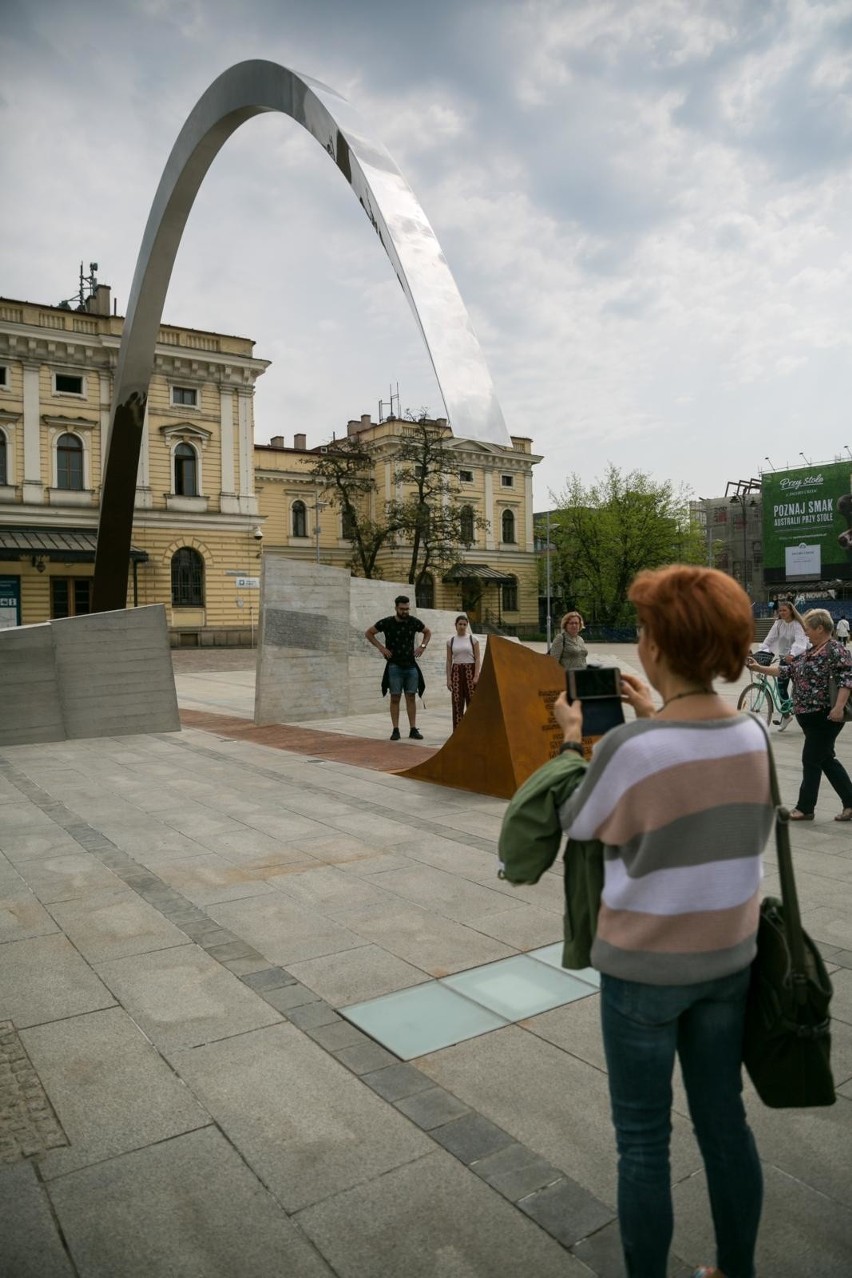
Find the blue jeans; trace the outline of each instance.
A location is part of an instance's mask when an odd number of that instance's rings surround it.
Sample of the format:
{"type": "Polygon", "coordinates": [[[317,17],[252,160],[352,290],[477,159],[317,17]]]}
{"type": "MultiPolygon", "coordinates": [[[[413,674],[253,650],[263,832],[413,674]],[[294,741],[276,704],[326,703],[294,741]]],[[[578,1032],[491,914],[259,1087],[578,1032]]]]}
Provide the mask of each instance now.
{"type": "Polygon", "coordinates": [[[403,692],[407,695],[413,695],[417,693],[419,680],[419,671],[417,665],[402,667],[390,662],[388,669],[388,685],[391,696],[400,696],[403,692]]]}
{"type": "Polygon", "coordinates": [[[676,1053],[679,1057],[693,1125],[705,1166],[717,1246],[716,1265],[728,1278],[755,1278],[753,1256],[762,1205],[762,1171],[742,1101],[741,1065],[744,1016],[750,969],[691,986],[654,986],[601,975],[602,1028],[609,1075],[610,1096],[618,1150],[618,1213],[627,1273],[631,1278],[665,1278],[673,1227],[669,1147],[671,1127],[672,1077],[676,1053]]]}

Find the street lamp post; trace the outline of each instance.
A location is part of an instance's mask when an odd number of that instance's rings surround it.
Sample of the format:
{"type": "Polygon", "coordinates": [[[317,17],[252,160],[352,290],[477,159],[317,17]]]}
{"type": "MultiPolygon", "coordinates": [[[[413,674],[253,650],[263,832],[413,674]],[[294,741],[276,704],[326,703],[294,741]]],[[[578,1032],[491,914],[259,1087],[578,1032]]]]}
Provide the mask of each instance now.
{"type": "Polygon", "coordinates": [[[711,499],[699,497],[699,501],[703,507],[704,511],[707,558],[707,567],[713,567],[712,534],[709,504],[711,499]]]}
{"type": "Polygon", "coordinates": [[[748,495],[760,487],[755,481],[740,481],[736,486],[737,490],[729,498],[730,504],[735,504],[740,507],[742,514],[742,586],[751,599],[748,577],[747,528],[747,515],[748,509],[757,508],[757,502],[752,495],[747,502],[748,495]]]}
{"type": "Polygon", "coordinates": [[[314,513],[315,556],[318,565],[320,562],[320,512],[325,509],[328,504],[319,500],[319,489],[315,491],[315,500],[311,508],[314,513]]]}

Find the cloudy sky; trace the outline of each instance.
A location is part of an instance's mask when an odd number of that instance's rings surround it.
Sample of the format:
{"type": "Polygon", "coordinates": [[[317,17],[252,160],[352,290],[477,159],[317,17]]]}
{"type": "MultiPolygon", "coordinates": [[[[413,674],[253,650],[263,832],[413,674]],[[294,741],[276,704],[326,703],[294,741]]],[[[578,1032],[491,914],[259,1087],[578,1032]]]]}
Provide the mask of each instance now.
{"type": "MultiPolygon", "coordinates": [[[[2,296],[55,303],[76,293],[80,261],[96,261],[123,314],[150,205],[173,141],[198,98],[218,74],[241,59],[264,57],[322,80],[349,98],[394,157],[429,217],[472,317],[511,433],[530,436],[544,460],[537,469],[536,502],[542,508],[572,470],[591,481],[611,462],[689,485],[707,497],[764,469],[833,459],[852,445],[852,0],[239,0],[4,0],[0,59],[2,296]]],[[[437,386],[407,303],[352,191],[315,141],[292,121],[276,113],[243,124],[216,159],[192,210],[166,301],[165,321],[250,336],[272,365],[257,387],[257,441],[304,430],[316,445],[399,389],[402,410],[442,412],[437,386]]]]}

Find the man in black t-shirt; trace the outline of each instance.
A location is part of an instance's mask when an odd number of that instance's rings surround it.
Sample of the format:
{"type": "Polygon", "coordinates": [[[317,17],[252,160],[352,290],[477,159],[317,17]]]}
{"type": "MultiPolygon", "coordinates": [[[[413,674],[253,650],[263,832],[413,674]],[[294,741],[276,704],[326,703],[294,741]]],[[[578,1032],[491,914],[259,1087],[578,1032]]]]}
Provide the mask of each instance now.
{"type": "Polygon", "coordinates": [[[409,738],[422,740],[422,735],[416,727],[416,696],[422,676],[416,660],[425,650],[431,638],[431,632],[420,619],[410,616],[410,600],[406,595],[395,598],[395,614],[380,620],[364,632],[366,639],[383,654],[387,662],[385,677],[390,695],[390,712],[393,729],[390,740],[400,741],[399,718],[401,696],[405,692],[406,708],[410,727],[409,738]],[[383,634],[385,643],[379,642],[376,637],[378,631],[383,634]],[[415,643],[418,635],[423,636],[415,648],[415,643]]]}

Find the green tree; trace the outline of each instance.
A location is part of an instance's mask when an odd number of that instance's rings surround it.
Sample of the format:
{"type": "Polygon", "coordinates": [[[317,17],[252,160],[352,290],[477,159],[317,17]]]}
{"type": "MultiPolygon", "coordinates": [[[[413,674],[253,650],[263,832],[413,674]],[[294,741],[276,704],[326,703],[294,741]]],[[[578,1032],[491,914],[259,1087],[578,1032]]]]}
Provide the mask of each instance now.
{"type": "Polygon", "coordinates": [[[462,500],[458,479],[458,457],[447,445],[451,436],[447,427],[430,419],[425,411],[417,419],[407,418],[394,460],[394,480],[407,490],[406,497],[388,505],[388,520],[411,547],[407,580],[418,590],[426,573],[445,570],[460,559],[463,547],[469,547],[474,530],[487,527],[487,521],[462,500]]]}
{"type": "Polygon", "coordinates": [[[374,458],[356,434],[334,442],[317,455],[310,472],[332,505],[341,510],[343,535],[352,545],[351,569],[358,575],[368,578],[382,576],[376,562],[383,547],[391,541],[398,528],[391,518],[374,519],[369,514],[371,499],[377,487],[374,475],[374,458]]]}
{"type": "Polygon", "coordinates": [[[551,517],[551,540],[569,606],[577,607],[587,620],[610,626],[630,625],[635,615],[627,599],[628,586],[638,571],[675,562],[702,563],[705,555],[702,535],[689,518],[689,489],[667,482],[659,482],[640,470],[624,473],[611,463],[602,479],[587,485],[574,473],[562,493],[555,497],[557,510],[551,517]]]}

